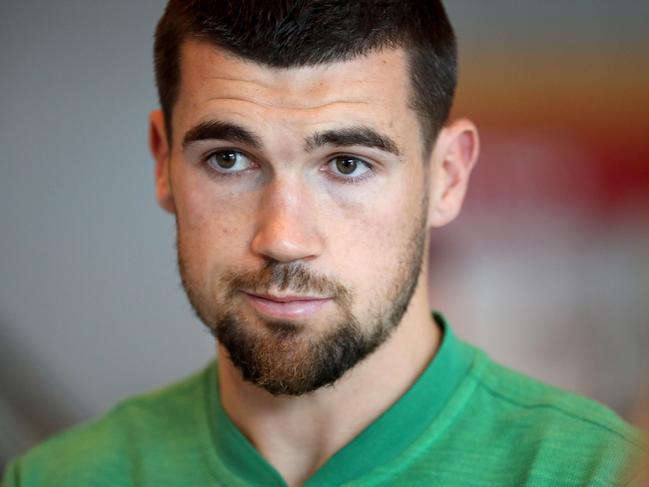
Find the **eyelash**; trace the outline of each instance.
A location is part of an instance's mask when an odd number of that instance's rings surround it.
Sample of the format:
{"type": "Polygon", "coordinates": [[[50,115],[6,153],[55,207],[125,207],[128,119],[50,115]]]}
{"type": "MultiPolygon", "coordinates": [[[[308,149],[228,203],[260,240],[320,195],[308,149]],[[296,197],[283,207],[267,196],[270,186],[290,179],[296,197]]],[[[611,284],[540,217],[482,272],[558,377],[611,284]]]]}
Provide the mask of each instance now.
{"type": "MultiPolygon", "coordinates": [[[[357,184],[361,183],[365,180],[371,178],[375,172],[374,165],[364,159],[346,154],[337,154],[328,158],[321,171],[326,173],[329,178],[344,184],[357,184]],[[331,171],[326,169],[331,163],[337,159],[344,159],[342,158],[354,159],[367,168],[367,171],[360,176],[343,177],[336,174],[331,171]]],[[[220,154],[229,153],[238,153],[252,161],[255,159],[245,152],[237,149],[228,149],[226,148],[213,151],[205,154],[201,159],[201,163],[208,171],[212,176],[220,178],[241,177],[247,174],[248,170],[229,172],[226,171],[222,172],[213,168],[208,162],[211,158],[220,154]]]]}
{"type": "Polygon", "coordinates": [[[235,153],[242,155],[254,163],[254,159],[244,151],[236,149],[232,149],[224,148],[226,149],[221,149],[210,152],[201,157],[201,163],[212,176],[221,178],[228,177],[240,177],[245,175],[250,169],[230,172],[226,171],[219,171],[213,167],[208,162],[211,158],[220,154],[235,153]]]}
{"type": "Polygon", "coordinates": [[[324,167],[328,167],[331,163],[337,159],[352,159],[356,160],[367,168],[367,171],[360,176],[355,176],[343,177],[324,169],[321,170],[327,173],[329,177],[345,184],[358,184],[371,177],[372,177],[375,171],[374,165],[364,159],[346,154],[339,154],[333,156],[328,159],[324,167]]]}

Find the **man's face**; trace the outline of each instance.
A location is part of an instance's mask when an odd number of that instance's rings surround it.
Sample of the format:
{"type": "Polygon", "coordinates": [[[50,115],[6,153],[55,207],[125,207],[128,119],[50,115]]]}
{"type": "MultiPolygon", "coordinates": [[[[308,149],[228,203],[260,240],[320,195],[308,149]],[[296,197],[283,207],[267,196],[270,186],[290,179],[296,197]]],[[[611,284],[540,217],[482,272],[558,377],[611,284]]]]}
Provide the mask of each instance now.
{"type": "Polygon", "coordinates": [[[415,113],[407,106],[410,89],[404,53],[397,50],[379,52],[349,61],[313,67],[276,69],[235,58],[207,44],[189,40],[183,47],[181,59],[181,85],[172,120],[173,135],[168,178],[176,216],[179,265],[184,286],[197,315],[213,331],[245,378],[275,394],[302,394],[333,382],[385,340],[404,314],[420,275],[427,223],[429,179],[426,161],[422,161],[422,141],[415,113]]]}

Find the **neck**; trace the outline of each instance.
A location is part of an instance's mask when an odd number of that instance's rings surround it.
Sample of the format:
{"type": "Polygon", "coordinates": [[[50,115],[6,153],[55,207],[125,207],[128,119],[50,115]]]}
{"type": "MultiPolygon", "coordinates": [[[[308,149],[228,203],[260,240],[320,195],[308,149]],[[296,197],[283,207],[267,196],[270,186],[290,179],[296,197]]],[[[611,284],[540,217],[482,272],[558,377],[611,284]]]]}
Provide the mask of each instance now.
{"type": "Polygon", "coordinates": [[[332,387],[326,387],[302,396],[273,396],[264,390],[243,380],[240,374],[227,357],[227,352],[219,347],[219,371],[220,397],[224,409],[234,423],[262,455],[284,478],[289,485],[300,485],[307,479],[337,451],[348,443],[394,403],[411,387],[433,358],[441,340],[441,333],[431,318],[425,286],[418,286],[407,311],[399,325],[389,339],[367,358],[350,370],[332,387]]]}

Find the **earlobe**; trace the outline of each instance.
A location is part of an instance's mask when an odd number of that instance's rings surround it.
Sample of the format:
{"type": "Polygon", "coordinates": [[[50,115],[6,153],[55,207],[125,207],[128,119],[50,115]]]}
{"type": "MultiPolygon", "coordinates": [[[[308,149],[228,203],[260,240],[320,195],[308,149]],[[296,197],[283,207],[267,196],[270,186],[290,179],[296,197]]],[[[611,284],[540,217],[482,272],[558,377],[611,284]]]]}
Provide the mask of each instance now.
{"type": "Polygon", "coordinates": [[[471,121],[464,119],[460,119],[442,129],[431,157],[430,186],[431,190],[429,212],[429,225],[435,227],[439,227],[449,223],[458,215],[463,203],[471,172],[477,160],[479,152],[479,139],[477,129],[471,121]]]}
{"type": "Polygon", "coordinates": [[[155,172],[156,198],[160,207],[171,213],[176,213],[175,205],[171,189],[169,169],[170,157],[170,150],[167,137],[164,120],[164,115],[159,109],[150,114],[149,121],[149,143],[150,149],[155,161],[155,172]]]}

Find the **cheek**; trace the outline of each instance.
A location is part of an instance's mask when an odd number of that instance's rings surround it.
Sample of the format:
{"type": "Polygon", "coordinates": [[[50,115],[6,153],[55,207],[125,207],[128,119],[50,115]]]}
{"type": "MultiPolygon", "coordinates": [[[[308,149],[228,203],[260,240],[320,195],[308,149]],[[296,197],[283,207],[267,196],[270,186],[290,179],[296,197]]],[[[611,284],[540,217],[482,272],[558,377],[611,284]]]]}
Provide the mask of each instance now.
{"type": "Polygon", "coordinates": [[[197,179],[196,181],[187,181],[178,187],[177,221],[179,238],[185,258],[191,266],[194,274],[208,276],[220,272],[221,268],[240,261],[247,248],[249,230],[245,224],[251,220],[250,209],[255,207],[252,196],[244,196],[226,191],[216,191],[214,186],[197,179]]]}
{"type": "Polygon", "coordinates": [[[334,231],[330,232],[327,246],[334,264],[335,271],[346,282],[352,285],[360,301],[371,301],[383,294],[402,267],[411,249],[411,242],[415,226],[421,215],[421,194],[419,189],[409,189],[404,186],[399,186],[369,197],[362,202],[339,205],[336,210],[337,215],[331,215],[329,220],[338,222],[334,231]]]}

